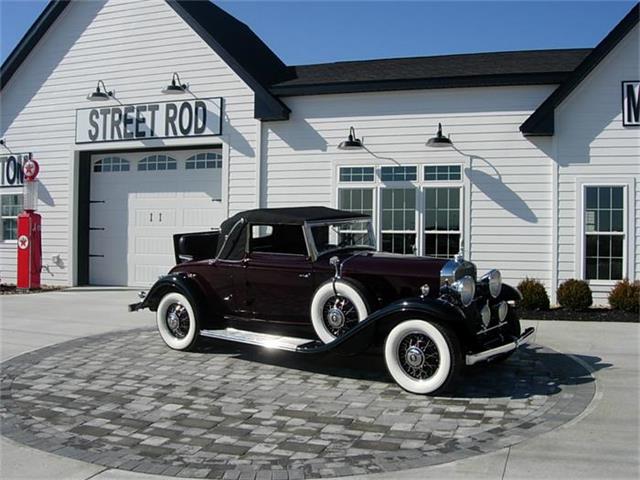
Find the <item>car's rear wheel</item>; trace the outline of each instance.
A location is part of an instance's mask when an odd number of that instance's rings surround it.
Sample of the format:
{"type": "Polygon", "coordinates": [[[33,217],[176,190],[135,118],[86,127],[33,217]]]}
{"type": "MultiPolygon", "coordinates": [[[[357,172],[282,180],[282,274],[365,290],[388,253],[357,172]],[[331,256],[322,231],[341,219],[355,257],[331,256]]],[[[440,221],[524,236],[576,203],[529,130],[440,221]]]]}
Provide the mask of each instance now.
{"type": "Polygon", "coordinates": [[[314,330],[322,342],[328,343],[345,333],[367,317],[369,313],[369,309],[363,295],[353,285],[341,280],[336,280],[334,289],[333,281],[328,282],[319,287],[313,298],[311,308],[311,317],[314,330]]]}
{"type": "Polygon", "coordinates": [[[196,310],[186,296],[177,292],[169,292],[164,295],[159,302],[156,314],[157,327],[161,337],[166,344],[172,349],[184,351],[193,349],[198,341],[199,321],[196,310]]]}
{"type": "Polygon", "coordinates": [[[445,327],[425,320],[414,319],[402,322],[392,329],[386,339],[384,353],[386,365],[390,375],[400,387],[412,393],[419,394],[434,394],[448,389],[455,380],[461,366],[461,350],[456,336],[445,327]]]}

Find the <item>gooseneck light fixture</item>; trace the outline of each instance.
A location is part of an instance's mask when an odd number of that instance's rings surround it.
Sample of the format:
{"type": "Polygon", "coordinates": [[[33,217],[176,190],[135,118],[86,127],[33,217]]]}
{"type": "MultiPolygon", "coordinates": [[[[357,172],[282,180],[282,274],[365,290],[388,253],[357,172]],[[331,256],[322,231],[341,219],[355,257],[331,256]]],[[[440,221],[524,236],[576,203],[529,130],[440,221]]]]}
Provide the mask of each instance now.
{"type": "Polygon", "coordinates": [[[442,134],[442,127],[441,123],[438,123],[438,129],[435,137],[430,138],[426,144],[429,147],[437,148],[448,147],[452,147],[453,145],[452,141],[447,137],[442,134]]]}
{"type": "Polygon", "coordinates": [[[88,100],[93,101],[106,101],[115,96],[115,91],[107,90],[106,86],[102,80],[98,80],[97,85],[95,91],[91,92],[87,97],[88,100]],[[100,89],[102,84],[102,90],[100,89]]]}
{"type": "Polygon", "coordinates": [[[364,145],[363,140],[357,138],[355,132],[354,126],[351,126],[349,132],[347,140],[343,141],[338,145],[338,149],[343,150],[356,150],[363,149],[364,145]]]}
{"type": "Polygon", "coordinates": [[[188,89],[189,85],[181,82],[178,72],[173,72],[171,83],[169,84],[163,89],[160,91],[164,94],[181,94],[185,93],[188,89]]]}

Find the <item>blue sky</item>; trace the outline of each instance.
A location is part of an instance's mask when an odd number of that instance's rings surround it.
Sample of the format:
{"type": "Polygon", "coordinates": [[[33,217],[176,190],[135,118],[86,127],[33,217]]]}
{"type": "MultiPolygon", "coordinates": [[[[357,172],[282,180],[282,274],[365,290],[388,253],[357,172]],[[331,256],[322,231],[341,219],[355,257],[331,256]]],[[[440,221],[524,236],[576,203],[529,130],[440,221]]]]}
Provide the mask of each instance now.
{"type": "MultiPolygon", "coordinates": [[[[421,1],[405,2],[363,1],[350,2],[326,1],[322,2],[300,1],[279,2],[273,1],[221,1],[216,3],[246,23],[289,65],[363,59],[514,50],[589,47],[595,46],[634,5],[634,1],[548,2],[421,1]]],[[[48,2],[41,0],[0,0],[0,50],[3,61],[48,2]]]]}

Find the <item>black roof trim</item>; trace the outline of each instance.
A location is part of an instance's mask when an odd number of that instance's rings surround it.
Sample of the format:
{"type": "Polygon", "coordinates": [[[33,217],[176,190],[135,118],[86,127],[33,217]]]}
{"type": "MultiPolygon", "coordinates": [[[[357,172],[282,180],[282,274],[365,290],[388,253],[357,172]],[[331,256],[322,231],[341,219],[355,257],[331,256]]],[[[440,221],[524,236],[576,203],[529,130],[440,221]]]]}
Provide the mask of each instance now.
{"type": "Polygon", "coordinates": [[[254,117],[263,120],[285,120],[289,118],[290,109],[266,89],[268,85],[278,79],[284,78],[287,71],[286,67],[274,53],[243,23],[209,1],[165,0],[174,10],[222,59],[255,93],[254,110],[254,117]]]}
{"type": "Polygon", "coordinates": [[[50,0],[44,9],[4,62],[0,68],[0,90],[7,84],[22,63],[49,28],[69,4],[71,0],[50,0]]]}
{"type": "Polygon", "coordinates": [[[614,28],[592,51],[563,83],[536,109],[520,127],[520,131],[526,136],[550,136],[554,134],[555,125],[554,118],[555,110],[567,97],[597,66],[640,21],[640,3],[637,3],[620,22],[614,28]]]}
{"type": "Polygon", "coordinates": [[[274,94],[281,96],[296,96],[330,94],[357,93],[389,91],[454,88],[508,86],[559,84],[568,77],[569,72],[551,72],[549,73],[538,73],[482,75],[474,76],[430,78],[402,80],[384,80],[341,82],[322,84],[311,84],[274,86],[269,90],[274,94]]]}

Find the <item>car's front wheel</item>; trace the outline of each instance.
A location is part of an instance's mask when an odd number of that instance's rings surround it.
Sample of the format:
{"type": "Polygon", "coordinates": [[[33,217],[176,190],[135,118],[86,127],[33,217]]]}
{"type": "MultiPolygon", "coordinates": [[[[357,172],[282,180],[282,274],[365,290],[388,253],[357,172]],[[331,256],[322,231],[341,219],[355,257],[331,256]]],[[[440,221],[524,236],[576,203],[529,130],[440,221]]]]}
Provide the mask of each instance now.
{"type": "Polygon", "coordinates": [[[387,337],[384,349],[385,362],[389,373],[399,386],[412,393],[419,394],[435,394],[447,389],[454,381],[461,366],[461,349],[456,336],[446,328],[436,323],[418,319],[404,321],[393,328],[387,337]]]}
{"type": "Polygon", "coordinates": [[[164,295],[159,302],[156,314],[157,327],[161,337],[166,344],[173,349],[184,351],[193,349],[197,343],[199,328],[198,318],[195,309],[185,295],[177,292],[169,292],[164,295]]]}

